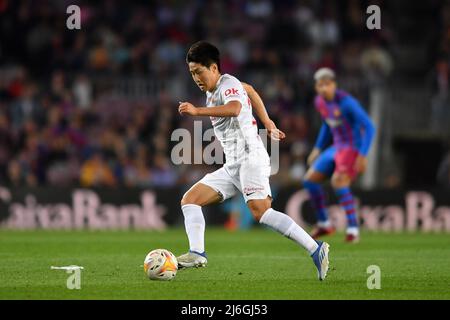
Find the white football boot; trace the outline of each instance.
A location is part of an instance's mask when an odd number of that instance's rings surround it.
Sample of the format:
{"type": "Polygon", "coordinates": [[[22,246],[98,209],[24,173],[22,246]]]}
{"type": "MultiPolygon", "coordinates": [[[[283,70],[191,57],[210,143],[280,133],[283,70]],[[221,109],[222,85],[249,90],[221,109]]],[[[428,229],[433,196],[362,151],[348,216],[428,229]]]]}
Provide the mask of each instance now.
{"type": "Polygon", "coordinates": [[[177,257],[179,269],[183,268],[202,267],[206,267],[207,263],[207,258],[205,253],[199,253],[194,251],[190,251],[188,252],[178,257],[177,257]]]}

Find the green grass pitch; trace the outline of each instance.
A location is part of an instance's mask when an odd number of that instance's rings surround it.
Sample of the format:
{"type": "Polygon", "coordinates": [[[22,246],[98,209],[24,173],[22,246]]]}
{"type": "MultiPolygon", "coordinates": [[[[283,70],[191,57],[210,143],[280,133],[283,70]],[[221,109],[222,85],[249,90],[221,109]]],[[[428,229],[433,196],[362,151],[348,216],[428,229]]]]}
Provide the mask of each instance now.
{"type": "Polygon", "coordinates": [[[145,277],[142,266],[145,255],[152,249],[165,248],[179,255],[187,250],[187,239],[183,229],[179,228],[161,232],[124,231],[0,231],[0,299],[231,299],[235,300],[246,299],[450,299],[450,235],[407,233],[396,234],[378,233],[363,233],[360,244],[345,244],[341,233],[324,239],[330,243],[330,269],[327,279],[322,282],[317,280],[316,271],[308,254],[301,248],[273,231],[260,228],[249,231],[229,232],[221,229],[207,228],[206,237],[209,264],[207,268],[180,270],[173,281],[150,281],[145,277]],[[50,270],[50,266],[61,266],[73,264],[83,266],[80,290],[70,290],[66,288],[67,273],[62,270],[50,270]],[[381,289],[368,290],[367,285],[368,265],[378,265],[381,270],[381,289]]]}

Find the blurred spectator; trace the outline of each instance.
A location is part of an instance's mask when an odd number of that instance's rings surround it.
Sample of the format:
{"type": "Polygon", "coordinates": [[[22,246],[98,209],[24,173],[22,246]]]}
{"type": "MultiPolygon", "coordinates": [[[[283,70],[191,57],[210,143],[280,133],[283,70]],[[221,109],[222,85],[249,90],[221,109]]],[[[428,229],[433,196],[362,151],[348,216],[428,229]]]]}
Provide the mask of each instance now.
{"type": "Polygon", "coordinates": [[[81,185],[85,187],[108,186],[113,186],[116,184],[116,180],[111,169],[107,165],[100,153],[96,152],[82,165],[81,170],[80,179],[81,185]]]}
{"type": "Polygon", "coordinates": [[[175,171],[169,161],[167,157],[162,154],[157,154],[154,159],[154,168],[152,171],[152,184],[155,186],[165,187],[166,186],[174,186],[177,181],[177,176],[175,171]]]}
{"type": "Polygon", "coordinates": [[[85,109],[89,108],[92,102],[92,86],[90,82],[88,77],[86,75],[80,74],[76,79],[72,87],[73,94],[74,96],[76,105],[80,108],[85,109]]]}
{"type": "Polygon", "coordinates": [[[364,49],[361,55],[361,64],[362,70],[367,78],[370,85],[377,86],[385,83],[387,78],[391,73],[393,69],[393,60],[391,56],[388,51],[384,49],[378,44],[374,41],[372,41],[369,46],[364,49]]]}
{"type": "Polygon", "coordinates": [[[125,184],[128,186],[132,186],[147,187],[151,186],[152,180],[152,176],[150,170],[143,159],[139,158],[133,163],[131,163],[127,166],[125,166],[125,184]]]}
{"type": "Polygon", "coordinates": [[[431,129],[435,132],[441,132],[448,127],[448,124],[450,120],[450,99],[449,95],[450,85],[450,76],[449,61],[446,59],[441,59],[436,62],[435,67],[431,75],[432,87],[433,93],[433,97],[431,103],[431,129]]]}
{"type": "Polygon", "coordinates": [[[266,0],[251,0],[247,2],[246,8],[246,12],[250,17],[255,18],[265,18],[269,17],[272,13],[272,4],[270,1],[266,0]]]}
{"type": "Polygon", "coordinates": [[[39,110],[39,106],[37,100],[37,90],[36,86],[32,83],[27,83],[24,88],[23,92],[15,102],[11,104],[10,109],[10,115],[12,123],[13,129],[18,129],[23,126],[23,125],[27,119],[32,119],[36,117],[39,110]]]}
{"type": "Polygon", "coordinates": [[[262,96],[270,115],[288,136],[280,145],[280,175],[273,177],[281,184],[297,183],[305,170],[305,158],[314,130],[312,74],[319,66],[328,66],[338,70],[341,79],[356,74],[360,83],[379,73],[386,77],[392,67],[389,51],[374,41],[368,50],[362,51],[369,35],[354,30],[364,29],[363,9],[357,0],[341,6],[326,0],[281,1],[261,0],[198,2],[157,2],[123,3],[114,0],[92,4],[81,0],[82,30],[61,32],[65,24],[64,3],[54,0],[36,3],[25,1],[6,1],[1,15],[0,36],[2,40],[0,54],[0,180],[17,185],[67,185],[79,183],[84,186],[171,186],[178,183],[192,183],[214,168],[206,166],[174,167],[170,160],[171,147],[170,134],[178,127],[192,128],[192,119],[182,118],[175,112],[179,100],[187,100],[199,105],[204,103],[204,95],[194,87],[185,64],[185,52],[190,44],[200,39],[213,40],[221,49],[223,71],[231,73],[252,84],[262,96]]]}

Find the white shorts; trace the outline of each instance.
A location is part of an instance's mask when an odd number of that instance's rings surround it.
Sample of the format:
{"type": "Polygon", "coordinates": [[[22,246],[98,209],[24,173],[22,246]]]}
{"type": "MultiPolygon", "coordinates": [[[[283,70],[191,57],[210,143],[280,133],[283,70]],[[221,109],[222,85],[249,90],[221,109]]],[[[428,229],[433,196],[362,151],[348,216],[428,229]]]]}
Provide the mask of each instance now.
{"type": "Polygon", "coordinates": [[[246,202],[250,200],[265,199],[269,196],[272,197],[269,181],[270,173],[271,169],[269,164],[253,164],[244,163],[234,170],[230,170],[226,165],[223,167],[211,173],[205,175],[199,182],[210,187],[220,194],[222,198],[221,201],[223,201],[234,196],[238,191],[242,193],[246,202]],[[231,172],[237,172],[234,174],[231,172]]]}

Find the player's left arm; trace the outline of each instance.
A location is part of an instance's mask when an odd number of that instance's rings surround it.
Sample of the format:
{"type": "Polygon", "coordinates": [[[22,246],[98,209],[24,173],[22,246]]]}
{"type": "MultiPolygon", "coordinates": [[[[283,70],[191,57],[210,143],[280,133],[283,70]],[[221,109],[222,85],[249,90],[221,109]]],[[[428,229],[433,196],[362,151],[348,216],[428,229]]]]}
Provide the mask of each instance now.
{"type": "Polygon", "coordinates": [[[244,82],[241,82],[244,89],[246,91],[249,98],[252,106],[258,118],[259,118],[271,137],[275,140],[285,139],[285,133],[278,129],[275,124],[270,118],[265,107],[264,103],[262,99],[256,90],[251,85],[244,82]]]}
{"type": "Polygon", "coordinates": [[[359,155],[356,164],[357,170],[361,172],[365,171],[367,164],[367,155],[375,137],[376,129],[372,121],[367,113],[356,99],[348,96],[346,103],[344,104],[345,108],[350,114],[353,119],[355,124],[360,126],[364,131],[361,145],[359,149],[359,155]]]}

